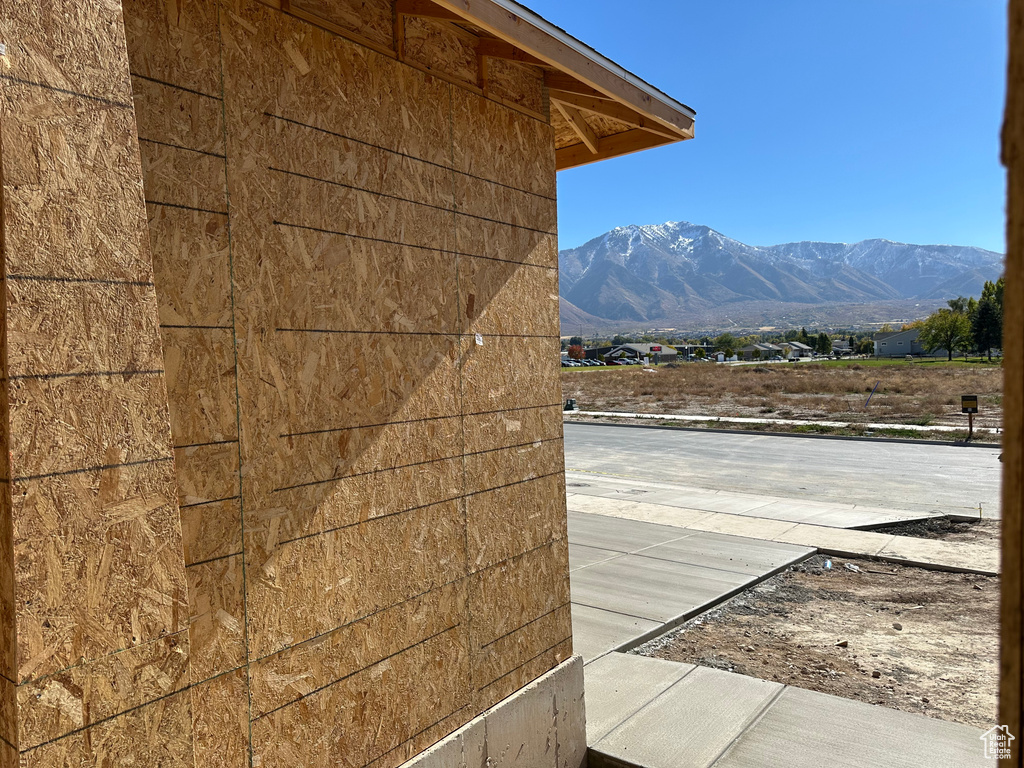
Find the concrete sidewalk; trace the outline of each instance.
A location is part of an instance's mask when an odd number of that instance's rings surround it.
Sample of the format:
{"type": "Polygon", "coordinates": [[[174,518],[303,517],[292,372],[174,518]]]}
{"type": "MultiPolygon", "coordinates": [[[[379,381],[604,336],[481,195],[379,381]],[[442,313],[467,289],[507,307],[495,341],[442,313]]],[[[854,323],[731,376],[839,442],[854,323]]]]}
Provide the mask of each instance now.
{"type": "MultiPolygon", "coordinates": [[[[836,428],[860,427],[871,430],[904,430],[925,434],[931,432],[948,434],[965,433],[968,427],[966,423],[961,427],[939,425],[927,426],[908,424],[850,422],[773,418],[747,417],[713,417],[697,415],[643,413],[604,411],[581,411],[569,412],[565,415],[576,415],[590,417],[620,418],[690,423],[712,424],[717,422],[724,423],[759,425],[801,426],[808,425],[836,428]]],[[[1001,434],[1002,430],[998,429],[975,427],[975,433],[993,436],[1001,434]]]]}
{"type": "Polygon", "coordinates": [[[570,493],[622,501],[638,501],[695,511],[712,512],[796,523],[807,523],[842,528],[866,528],[943,516],[940,511],[916,511],[807,499],[691,487],[674,483],[646,481],[588,472],[567,470],[567,488],[570,493]]]}
{"type": "Polygon", "coordinates": [[[807,547],[821,553],[847,557],[865,557],[907,565],[985,575],[999,575],[1001,566],[999,549],[977,544],[950,542],[831,527],[827,525],[791,522],[726,513],[682,508],[663,504],[590,496],[572,493],[567,499],[570,512],[601,515],[678,528],[693,532],[717,533],[742,536],[767,542],[807,547]]]}
{"type": "Polygon", "coordinates": [[[984,759],[982,732],[978,729],[708,668],[614,652],[585,667],[585,679],[589,765],[593,768],[818,768],[833,766],[848,768],[968,768],[995,764],[984,759]]]}
{"type": "Polygon", "coordinates": [[[614,650],[631,648],[659,635],[814,553],[810,547],[771,542],[640,522],[634,520],[570,511],[568,521],[571,593],[574,648],[588,663],[614,650]]]}

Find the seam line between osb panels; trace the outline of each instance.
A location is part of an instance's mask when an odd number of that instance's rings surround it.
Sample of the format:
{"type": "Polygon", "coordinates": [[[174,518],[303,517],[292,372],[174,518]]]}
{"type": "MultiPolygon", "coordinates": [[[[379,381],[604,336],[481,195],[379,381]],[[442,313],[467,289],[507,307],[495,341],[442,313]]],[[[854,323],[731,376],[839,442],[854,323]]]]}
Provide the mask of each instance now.
{"type": "Polygon", "coordinates": [[[259,664],[273,657],[278,656],[303,646],[317,644],[328,636],[352,626],[365,622],[381,614],[395,609],[449,587],[464,580],[464,576],[456,578],[435,586],[392,604],[379,608],[364,615],[357,617],[298,642],[287,644],[279,648],[253,660],[253,664],[259,664]]]}
{"type": "MultiPolygon", "coordinates": [[[[471,706],[468,702],[439,720],[424,728],[409,737],[394,747],[373,759],[366,767],[369,768],[392,753],[400,749],[427,732],[471,706]]],[[[418,756],[418,753],[412,757],[418,756]]]]}
{"type": "Polygon", "coordinates": [[[392,653],[360,669],[351,672],[341,677],[305,693],[298,697],[278,706],[261,713],[254,719],[259,720],[311,697],[354,676],[370,670],[377,666],[458,628],[462,623],[456,623],[408,646],[392,653]]]}
{"type": "Polygon", "coordinates": [[[443,254],[447,253],[453,255],[524,266],[557,271],[557,266],[551,266],[476,254],[465,253],[433,247],[395,241],[352,233],[277,220],[273,220],[273,225],[340,236],[360,240],[380,243],[421,250],[425,250],[443,254]]]}
{"type": "MultiPolygon", "coordinates": [[[[523,189],[463,171],[459,171],[454,168],[454,157],[452,167],[446,167],[438,163],[345,135],[268,112],[264,112],[264,116],[330,135],[365,146],[449,171],[457,175],[470,178],[552,202],[557,202],[557,198],[523,189]]],[[[451,109],[454,111],[454,104],[451,109]]]]}
{"type": "MultiPolygon", "coordinates": [[[[274,172],[345,189],[427,208],[444,212],[453,212],[452,208],[424,202],[362,187],[284,169],[268,166],[268,170],[274,172]]],[[[551,236],[558,233],[468,213],[454,210],[455,215],[474,219],[551,236]]]]}
{"type": "Polygon", "coordinates": [[[497,638],[481,646],[481,650],[509,637],[539,621],[571,605],[571,601],[566,601],[541,615],[536,617],[517,628],[512,630],[497,638]]]}
{"type": "MultiPolygon", "coordinates": [[[[565,438],[548,438],[528,443],[485,450],[468,454],[464,453],[402,465],[371,470],[364,472],[311,481],[273,489],[274,493],[287,491],[317,485],[323,485],[355,478],[422,466],[456,460],[468,456],[476,456],[508,450],[534,446],[547,443],[560,441],[565,438]]],[[[473,495],[495,489],[497,488],[488,488],[465,495],[473,495]]],[[[536,476],[545,477],[549,475],[536,476]]]]}
{"type": "MultiPolygon", "coordinates": [[[[287,333],[311,333],[345,335],[372,335],[429,337],[452,338],[472,338],[478,334],[457,332],[405,331],[390,331],[356,330],[313,328],[276,328],[274,332],[287,333]]],[[[560,338],[559,336],[543,334],[515,334],[480,333],[481,338],[539,339],[545,339],[552,340],[560,338]]],[[[196,327],[194,326],[181,326],[185,327],[196,327]]]]}
{"type": "Polygon", "coordinates": [[[163,695],[141,704],[129,708],[113,715],[95,721],[87,725],[75,729],[59,736],[20,751],[20,755],[52,744],[130,714],[149,706],[156,704],[174,696],[183,694],[199,686],[243,669],[243,667],[237,667],[195,683],[190,683],[179,689],[163,695]]]}
{"type": "Polygon", "coordinates": [[[460,495],[372,517],[367,519],[332,527],[293,538],[280,541],[281,545],[290,544],[327,535],[377,521],[403,515],[428,508],[459,501],[466,498],[470,495],[478,495],[514,485],[527,483],[555,476],[550,474],[531,478],[498,488],[494,488],[477,491],[468,494],[464,492],[460,495]]]}
{"type": "Polygon", "coordinates": [[[124,109],[128,109],[133,108],[133,105],[98,96],[94,96],[76,91],[38,82],[23,79],[4,74],[0,74],[0,79],[16,84],[34,87],[53,92],[71,96],[124,109]]]}
{"type": "MultiPolygon", "coordinates": [[[[238,500],[242,497],[235,495],[229,497],[187,504],[179,504],[179,508],[190,508],[202,506],[228,501],[238,500]]],[[[230,441],[233,443],[238,441],[230,441]]]]}
{"type": "Polygon", "coordinates": [[[163,207],[194,212],[205,213],[213,215],[228,217],[229,215],[228,210],[220,211],[187,205],[147,199],[145,201],[146,205],[150,205],[158,207],[163,207]]]}
{"type": "Polygon", "coordinates": [[[5,378],[9,381],[36,380],[50,380],[66,378],[87,378],[96,377],[160,375],[164,374],[165,370],[123,370],[119,371],[92,371],[37,374],[19,374],[5,378]]]}
{"type": "Polygon", "coordinates": [[[233,239],[230,213],[231,207],[231,182],[228,153],[230,145],[226,104],[225,59],[223,32],[223,4],[218,2],[216,19],[220,62],[220,89],[221,119],[225,157],[224,168],[225,183],[224,187],[225,203],[227,211],[228,261],[229,268],[232,333],[232,344],[234,359],[234,377],[238,466],[239,522],[241,530],[242,601],[246,664],[247,725],[248,729],[247,742],[248,765],[252,768],[254,753],[253,742],[250,632],[248,612],[247,565],[245,541],[245,520],[243,487],[244,465],[241,443],[242,433],[241,405],[239,387],[238,344],[233,239]]]}
{"type": "Polygon", "coordinates": [[[86,659],[78,663],[38,676],[31,676],[20,683],[13,683],[18,687],[41,682],[61,674],[95,664],[126,652],[137,650],[188,632],[188,627],[172,633],[165,634],[142,642],[135,645],[124,647],[90,659],[86,659]]]}
{"type": "Polygon", "coordinates": [[[224,98],[204,93],[187,87],[172,83],[148,76],[136,73],[131,73],[131,77],[146,81],[206,98],[222,102],[224,98]]]}
{"type": "Polygon", "coordinates": [[[155,283],[151,281],[139,281],[102,278],[76,277],[65,277],[42,275],[15,274],[6,276],[6,280],[13,281],[27,281],[73,283],[83,283],[116,286],[154,287],[155,283]]]}
{"type": "Polygon", "coordinates": [[[238,551],[227,554],[217,556],[194,562],[186,562],[185,566],[186,568],[191,568],[209,564],[228,559],[241,556],[242,552],[238,551]]]}
{"type": "Polygon", "coordinates": [[[252,661],[253,664],[259,664],[271,658],[305,645],[317,643],[330,635],[346,628],[366,621],[378,615],[447,588],[464,581],[469,577],[504,566],[546,547],[564,541],[564,538],[552,539],[526,551],[480,569],[466,576],[460,576],[447,582],[436,585],[424,591],[336,626],[293,644],[286,645],[252,661]]]}
{"type": "Polygon", "coordinates": [[[4,480],[1,482],[26,482],[54,477],[63,476],[114,469],[138,466],[169,461],[173,461],[173,456],[144,459],[128,462],[114,464],[93,466],[68,470],[64,470],[41,474],[15,477],[9,480],[4,480]]]}
{"type": "Polygon", "coordinates": [[[194,153],[221,159],[226,161],[226,155],[179,145],[154,139],[140,137],[138,141],[194,153]]]}
{"type": "MultiPolygon", "coordinates": [[[[496,684],[505,678],[513,674],[529,664],[566,643],[572,641],[572,636],[571,634],[527,660],[518,665],[480,688],[477,690],[482,691],[496,684]]],[[[548,669],[540,673],[539,677],[552,670],[548,669]]]]}
{"type": "MultiPolygon", "coordinates": [[[[6,209],[7,211],[3,132],[5,122],[0,116],[0,324],[0,371],[5,377],[9,370],[8,351],[8,286],[7,265],[8,253],[6,209]]],[[[0,555],[0,562],[4,564],[3,572],[8,575],[10,583],[3,583],[4,591],[11,590],[3,596],[14,603],[16,591],[13,518],[13,486],[7,478],[0,483],[6,514],[0,515],[0,541],[5,541],[6,545],[0,555]]],[[[13,474],[13,462],[11,454],[11,438],[10,391],[9,382],[0,382],[0,449],[2,453],[3,471],[8,477],[13,474]]],[[[12,678],[18,676],[17,612],[12,610],[10,625],[0,638],[3,655],[9,654],[9,676],[3,676],[14,685],[12,678]]],[[[14,737],[17,742],[18,730],[15,714],[14,737]]],[[[16,711],[16,690],[12,694],[16,711]]],[[[11,744],[12,748],[17,752],[17,744],[11,744]]]]}
{"type": "Polygon", "coordinates": [[[160,328],[163,329],[186,330],[233,330],[233,326],[207,325],[187,325],[161,324],[160,328]]]}
{"type": "MultiPolygon", "coordinates": [[[[459,415],[454,415],[395,421],[348,427],[331,428],[292,433],[286,433],[278,436],[282,438],[308,436],[345,431],[385,427],[389,426],[428,422],[459,418],[459,415]]],[[[533,406],[524,406],[516,408],[476,412],[461,415],[467,417],[474,417],[548,408],[562,407],[562,403],[556,403],[533,406]]]]}

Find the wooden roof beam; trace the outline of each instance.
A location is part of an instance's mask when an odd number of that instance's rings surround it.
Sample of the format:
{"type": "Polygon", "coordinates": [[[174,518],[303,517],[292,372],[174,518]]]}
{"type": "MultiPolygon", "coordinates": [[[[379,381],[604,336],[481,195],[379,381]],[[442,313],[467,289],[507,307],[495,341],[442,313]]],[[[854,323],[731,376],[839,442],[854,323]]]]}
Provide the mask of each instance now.
{"type": "Polygon", "coordinates": [[[396,16],[411,16],[427,18],[436,20],[464,22],[464,18],[450,10],[441,7],[428,0],[396,0],[395,11],[396,16]]]}
{"type": "MultiPolygon", "coordinates": [[[[502,39],[593,90],[582,94],[608,98],[635,109],[652,119],[664,124],[666,128],[682,130],[692,136],[692,121],[695,117],[693,110],[668,96],[535,14],[513,0],[435,0],[437,5],[456,13],[494,37],[502,39]]],[[[575,90],[567,87],[559,90],[575,90]]]]}
{"type": "Polygon", "coordinates": [[[594,154],[598,154],[599,148],[600,140],[586,121],[585,117],[573,106],[556,101],[552,102],[558,110],[567,121],[586,147],[594,154]]]}
{"type": "Polygon", "coordinates": [[[550,89],[597,99],[606,100],[614,102],[610,97],[603,93],[582,83],[569,75],[557,72],[547,72],[545,75],[545,85],[550,89]]]}
{"type": "Polygon", "coordinates": [[[619,103],[557,90],[549,90],[550,100],[556,104],[566,104],[588,112],[608,117],[636,128],[642,128],[647,131],[675,140],[690,138],[688,134],[674,131],[655,121],[645,118],[637,112],[619,103]]]}
{"type": "Polygon", "coordinates": [[[483,57],[496,58],[537,66],[549,66],[547,63],[502,40],[490,38],[481,38],[477,46],[478,55],[483,57]]]}
{"type": "Polygon", "coordinates": [[[674,143],[674,140],[653,134],[641,129],[636,129],[599,139],[597,152],[593,153],[583,143],[556,150],[556,167],[559,171],[667,144],[674,143]]]}

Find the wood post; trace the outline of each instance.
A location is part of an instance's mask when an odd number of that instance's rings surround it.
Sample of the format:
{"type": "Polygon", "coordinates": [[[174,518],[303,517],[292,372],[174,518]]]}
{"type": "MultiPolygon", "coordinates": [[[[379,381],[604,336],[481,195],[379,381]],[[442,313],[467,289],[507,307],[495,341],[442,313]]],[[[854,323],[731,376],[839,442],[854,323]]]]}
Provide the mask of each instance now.
{"type": "Polygon", "coordinates": [[[1005,377],[1004,414],[1002,569],[1002,636],[1000,681],[999,723],[1008,727],[1015,740],[1011,742],[1012,764],[1022,765],[1022,690],[1024,686],[1024,565],[1024,471],[1024,351],[1019,343],[1024,334],[1024,0],[1011,0],[1009,7],[1009,36],[1010,48],[1007,103],[1003,131],[1003,160],[1008,176],[1006,281],[1004,327],[1004,373],[1005,377]]]}

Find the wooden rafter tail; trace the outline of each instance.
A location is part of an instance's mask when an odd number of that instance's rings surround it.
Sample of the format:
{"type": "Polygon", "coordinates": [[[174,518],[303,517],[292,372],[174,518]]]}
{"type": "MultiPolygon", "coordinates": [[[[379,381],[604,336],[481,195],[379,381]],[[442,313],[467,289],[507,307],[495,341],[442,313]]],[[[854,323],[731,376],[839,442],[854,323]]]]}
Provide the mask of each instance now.
{"type": "Polygon", "coordinates": [[[690,123],[691,132],[686,133],[672,126],[666,126],[643,116],[634,110],[619,103],[576,94],[564,91],[549,90],[550,98],[554,101],[564,103],[585,111],[611,118],[635,128],[641,128],[649,132],[675,140],[692,138],[692,130],[693,122],[690,123]]]}
{"type": "Polygon", "coordinates": [[[428,0],[396,0],[395,7],[395,15],[414,16],[437,20],[461,22],[465,21],[462,17],[455,13],[439,6],[428,0]]]}
{"type": "Polygon", "coordinates": [[[552,102],[587,148],[594,154],[599,153],[600,140],[587,122],[584,116],[574,107],[559,101],[553,100],[552,102]]]}

